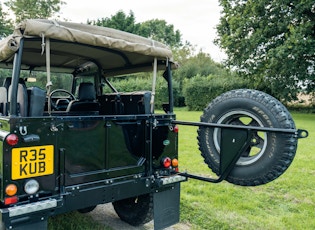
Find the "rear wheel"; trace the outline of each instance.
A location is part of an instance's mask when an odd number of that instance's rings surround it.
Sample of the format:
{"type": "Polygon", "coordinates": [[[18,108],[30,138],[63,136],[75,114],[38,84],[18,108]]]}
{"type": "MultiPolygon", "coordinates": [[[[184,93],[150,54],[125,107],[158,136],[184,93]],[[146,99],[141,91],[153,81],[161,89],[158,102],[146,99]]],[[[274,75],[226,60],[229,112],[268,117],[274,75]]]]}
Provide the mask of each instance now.
{"type": "Polygon", "coordinates": [[[146,194],[144,195],[143,195],[113,202],[113,206],[117,214],[120,218],[122,220],[126,222],[131,225],[136,226],[142,225],[152,220],[153,218],[153,198],[151,194],[146,194]]]}
{"type": "MultiPolygon", "coordinates": [[[[240,89],[227,92],[216,98],[205,110],[201,118],[202,122],[248,126],[271,127],[278,128],[295,129],[295,125],[291,116],[287,110],[278,100],[267,94],[259,91],[253,90],[240,89]]],[[[227,178],[228,181],[234,184],[249,186],[264,184],[269,182],[280,176],[290,165],[295,155],[297,144],[297,138],[292,134],[256,131],[252,133],[250,145],[242,154],[240,158],[227,178]]],[[[220,128],[210,128],[200,127],[198,130],[198,136],[199,148],[206,163],[216,174],[219,174],[221,133],[220,128]]]]}

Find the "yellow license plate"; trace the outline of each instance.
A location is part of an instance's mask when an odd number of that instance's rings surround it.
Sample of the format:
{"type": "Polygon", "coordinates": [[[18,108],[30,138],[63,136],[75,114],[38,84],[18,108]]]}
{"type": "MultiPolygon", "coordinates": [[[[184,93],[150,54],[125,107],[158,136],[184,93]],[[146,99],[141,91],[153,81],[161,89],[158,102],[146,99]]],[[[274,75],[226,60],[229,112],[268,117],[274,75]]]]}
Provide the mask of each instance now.
{"type": "Polygon", "coordinates": [[[53,174],[54,168],[54,145],[47,145],[43,146],[38,146],[18,148],[12,148],[12,180],[48,175],[53,174]]]}

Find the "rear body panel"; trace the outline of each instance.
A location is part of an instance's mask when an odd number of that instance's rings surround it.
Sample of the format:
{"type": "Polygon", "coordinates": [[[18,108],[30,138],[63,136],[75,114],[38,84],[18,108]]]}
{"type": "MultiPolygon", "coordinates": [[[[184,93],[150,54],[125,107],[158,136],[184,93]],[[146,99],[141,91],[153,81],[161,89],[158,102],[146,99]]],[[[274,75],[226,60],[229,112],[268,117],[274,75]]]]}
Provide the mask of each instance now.
{"type": "MultiPolygon", "coordinates": [[[[10,205],[5,206],[2,210],[4,220],[8,226],[18,226],[26,216],[32,222],[37,220],[39,211],[44,219],[51,215],[88,207],[144,194],[155,192],[162,187],[167,190],[172,188],[173,181],[169,184],[164,185],[158,178],[170,173],[161,168],[161,159],[165,156],[177,159],[177,133],[172,132],[171,120],[175,119],[174,115],[142,115],[89,116],[85,117],[71,116],[59,116],[43,118],[13,118],[1,121],[2,127],[7,127],[10,132],[18,135],[19,141],[17,145],[13,147],[1,141],[3,156],[2,175],[6,177],[2,182],[1,188],[5,188],[8,184],[16,184],[18,189],[18,204],[27,208],[31,204],[41,203],[48,199],[54,204],[43,210],[39,207],[33,208],[35,212],[19,213],[13,216],[10,212],[10,205]],[[39,182],[40,190],[35,196],[25,194],[23,187],[28,179],[35,179],[39,182]],[[7,214],[10,218],[6,219],[7,214]]],[[[3,191],[1,199],[3,201],[5,197],[3,191]]]]}

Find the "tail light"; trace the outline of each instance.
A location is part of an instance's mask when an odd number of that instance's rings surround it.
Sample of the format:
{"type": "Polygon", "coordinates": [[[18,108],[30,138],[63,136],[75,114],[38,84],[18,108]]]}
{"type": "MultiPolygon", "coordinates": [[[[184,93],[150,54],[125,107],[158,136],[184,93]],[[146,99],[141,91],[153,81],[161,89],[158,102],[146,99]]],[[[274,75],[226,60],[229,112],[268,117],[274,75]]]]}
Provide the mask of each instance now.
{"type": "Polygon", "coordinates": [[[8,196],[10,197],[6,197],[4,200],[5,205],[7,205],[14,204],[18,202],[18,198],[15,194],[17,193],[17,186],[14,184],[10,184],[6,186],[5,192],[7,196],[8,196]]]}
{"type": "Polygon", "coordinates": [[[17,196],[13,196],[11,197],[6,197],[4,200],[4,204],[7,205],[14,204],[18,202],[18,197],[17,196]]]}
{"type": "Polygon", "coordinates": [[[166,157],[162,159],[161,163],[164,168],[171,168],[175,170],[177,173],[178,171],[178,159],[176,158],[170,159],[172,158],[166,157]]]}
{"type": "Polygon", "coordinates": [[[7,145],[8,144],[12,146],[16,145],[18,143],[19,139],[17,135],[15,134],[9,134],[6,138],[7,145]]]}
{"type": "Polygon", "coordinates": [[[168,157],[166,157],[162,159],[162,164],[164,168],[169,168],[171,166],[172,162],[172,160],[168,157]]]}

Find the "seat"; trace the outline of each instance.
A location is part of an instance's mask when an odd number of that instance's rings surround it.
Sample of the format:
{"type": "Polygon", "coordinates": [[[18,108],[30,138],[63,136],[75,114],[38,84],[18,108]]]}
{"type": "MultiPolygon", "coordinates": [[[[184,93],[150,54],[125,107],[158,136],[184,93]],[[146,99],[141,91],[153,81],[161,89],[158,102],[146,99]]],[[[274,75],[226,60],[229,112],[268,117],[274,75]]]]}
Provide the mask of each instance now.
{"type": "Polygon", "coordinates": [[[0,116],[6,116],[7,114],[7,102],[8,104],[7,95],[7,89],[4,87],[0,87],[0,116]]]}
{"type": "MultiPolygon", "coordinates": [[[[24,80],[20,78],[19,80],[17,92],[17,104],[18,106],[17,111],[17,115],[19,116],[26,117],[28,114],[28,96],[26,86],[24,80]]],[[[11,99],[10,97],[12,89],[12,86],[8,84],[9,82],[11,85],[11,80],[10,78],[6,78],[4,83],[4,87],[8,87],[8,99],[9,103],[11,99]],[[7,86],[9,85],[9,87],[7,86]]]]}
{"type": "Polygon", "coordinates": [[[29,105],[28,112],[30,117],[43,116],[44,112],[45,103],[46,95],[46,91],[38,87],[34,86],[27,89],[29,99],[28,103],[29,105]]]}
{"type": "Polygon", "coordinates": [[[98,102],[96,102],[96,92],[93,83],[82,83],[79,85],[78,94],[78,99],[76,100],[71,101],[68,106],[66,111],[71,113],[72,112],[90,112],[94,114],[99,112],[100,106],[98,102]]]}
{"type": "MultiPolygon", "coordinates": [[[[8,92],[9,87],[11,84],[12,78],[10,77],[6,77],[3,82],[3,88],[4,86],[7,90],[8,92]]],[[[19,78],[19,84],[21,84],[25,85],[25,82],[23,78],[19,78]]]]}

